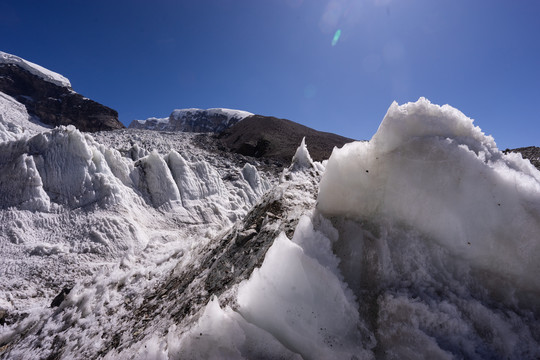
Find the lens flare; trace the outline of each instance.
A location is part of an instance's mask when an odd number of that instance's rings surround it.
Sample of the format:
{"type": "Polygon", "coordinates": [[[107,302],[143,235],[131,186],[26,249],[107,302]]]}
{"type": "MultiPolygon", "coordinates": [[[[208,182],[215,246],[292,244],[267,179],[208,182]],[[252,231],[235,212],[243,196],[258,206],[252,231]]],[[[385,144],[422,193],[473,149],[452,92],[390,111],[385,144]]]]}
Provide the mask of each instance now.
{"type": "Polygon", "coordinates": [[[341,35],[341,29],[338,29],[335,33],[333,37],[332,44],[332,46],[335,46],[337,43],[341,35]]]}

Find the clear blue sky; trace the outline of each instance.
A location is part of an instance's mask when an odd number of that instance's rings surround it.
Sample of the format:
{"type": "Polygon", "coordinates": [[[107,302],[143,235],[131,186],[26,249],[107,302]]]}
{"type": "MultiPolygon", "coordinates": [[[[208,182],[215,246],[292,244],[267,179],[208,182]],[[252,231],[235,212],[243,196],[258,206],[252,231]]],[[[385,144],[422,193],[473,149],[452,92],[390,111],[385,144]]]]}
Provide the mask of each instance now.
{"type": "Polygon", "coordinates": [[[152,116],[165,117],[175,108],[196,107],[226,107],[291,119],[319,130],[332,132],[358,139],[370,139],[392,101],[409,102],[423,96],[438,104],[450,104],[474,119],[485,132],[494,136],[500,148],[540,145],[540,0],[202,0],[176,1],[70,0],[56,1],[0,0],[0,50],[17,55],[56,71],[69,78],[75,90],[118,111],[123,124],[152,116]]]}

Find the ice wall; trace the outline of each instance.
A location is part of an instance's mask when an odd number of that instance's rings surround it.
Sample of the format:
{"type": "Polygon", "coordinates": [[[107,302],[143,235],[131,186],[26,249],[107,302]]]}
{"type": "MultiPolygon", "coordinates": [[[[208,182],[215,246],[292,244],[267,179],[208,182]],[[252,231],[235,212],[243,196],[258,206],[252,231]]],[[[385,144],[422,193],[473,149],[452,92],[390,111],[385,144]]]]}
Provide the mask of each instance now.
{"type": "Polygon", "coordinates": [[[540,291],[540,279],[535,275],[540,269],[540,172],[518,155],[504,155],[497,149],[493,138],[484,135],[478,127],[474,127],[472,120],[450,106],[438,107],[421,98],[418,102],[402,105],[393,103],[371,142],[350,144],[334,152],[328,163],[326,172],[321,182],[318,210],[328,215],[344,215],[351,218],[401,222],[422,232],[456,256],[466,259],[480,267],[508,277],[540,291]]]}
{"type": "Polygon", "coordinates": [[[0,190],[1,208],[21,206],[26,209],[37,211],[47,211],[52,210],[51,203],[55,206],[64,205],[70,208],[75,208],[97,204],[101,206],[118,203],[129,191],[114,175],[102,152],[89,136],[87,137],[71,126],[40,133],[32,137],[0,144],[1,153],[0,162],[7,171],[0,173],[0,190]],[[30,202],[37,206],[29,206],[30,202]]]}
{"type": "Polygon", "coordinates": [[[538,356],[540,325],[528,314],[540,314],[537,299],[540,288],[540,199],[540,172],[517,154],[505,155],[498,150],[492,137],[484,135],[464,114],[447,105],[440,107],[422,98],[416,102],[402,105],[392,104],[372,141],[348,144],[332,153],[321,181],[317,209],[332,220],[340,235],[334,249],[341,260],[340,269],[358,298],[362,321],[371,327],[386,358],[416,357],[443,358],[459,357],[476,358],[508,357],[513,358],[538,356]]]}

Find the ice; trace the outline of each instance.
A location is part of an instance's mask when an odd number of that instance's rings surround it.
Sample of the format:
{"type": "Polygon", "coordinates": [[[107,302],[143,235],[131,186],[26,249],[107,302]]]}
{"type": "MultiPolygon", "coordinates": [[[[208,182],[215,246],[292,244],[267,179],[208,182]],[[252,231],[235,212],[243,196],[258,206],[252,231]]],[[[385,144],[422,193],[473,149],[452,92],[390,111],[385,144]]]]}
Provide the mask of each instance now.
{"type": "MultiPolygon", "coordinates": [[[[260,174],[254,166],[250,173],[256,187],[252,188],[242,175],[245,159],[241,164],[222,162],[214,155],[194,146],[193,137],[179,133],[170,140],[134,131],[85,134],[70,126],[38,131],[25,131],[13,136],[7,129],[1,134],[7,134],[6,141],[0,142],[0,246],[2,255],[0,259],[0,300],[3,308],[9,308],[8,318],[26,314],[34,307],[45,309],[63,287],[85,282],[95,274],[106,273],[119,262],[126,268],[169,268],[193,247],[202,246],[219,231],[243,216],[270,186],[268,173],[260,174]]],[[[21,129],[30,124],[23,106],[6,96],[5,114],[21,129]]]]}
{"type": "Polygon", "coordinates": [[[492,138],[483,134],[478,127],[474,127],[471,119],[451,107],[433,105],[423,98],[416,102],[400,106],[392,105],[371,142],[349,144],[333,152],[321,183],[318,210],[329,215],[340,214],[355,218],[381,221],[385,219],[406,224],[424,233],[455,256],[469,261],[476,266],[540,291],[540,279],[534,275],[540,268],[537,260],[540,255],[540,174],[527,161],[505,155],[498,150],[492,138]]]}
{"type": "Polygon", "coordinates": [[[144,184],[140,184],[148,193],[154,206],[158,207],[167,202],[180,200],[180,194],[168,166],[162,157],[154,150],[146,157],[140,160],[140,166],[144,175],[144,184]]]}
{"type": "MultiPolygon", "coordinates": [[[[301,217],[291,240],[282,234],[274,241],[260,268],[238,287],[236,311],[248,322],[269,334],[286,348],[306,358],[320,359],[381,358],[391,359],[414,358],[529,358],[539,356],[540,326],[536,319],[540,310],[537,303],[540,248],[540,173],[519,156],[500,153],[493,139],[474,126],[472,120],[449,106],[438,107],[421,98],[417,103],[391,106],[378,131],[370,142],[358,142],[334,150],[321,181],[316,211],[301,217]]],[[[296,178],[293,171],[296,160],[309,158],[303,142],[282,181],[298,181],[309,167],[298,167],[296,178]]],[[[220,327],[216,301],[212,300],[205,309],[205,316],[215,321],[213,328],[220,327]]],[[[207,346],[227,332],[221,330],[207,341],[200,337],[199,344],[207,346]]],[[[238,349],[238,345],[221,341],[221,353],[238,349]]],[[[230,353],[231,358],[241,358],[242,352],[230,353]]]]}
{"type": "Polygon", "coordinates": [[[317,209],[332,221],[339,233],[339,239],[334,246],[345,279],[358,297],[360,311],[367,320],[374,309],[378,309],[377,324],[373,329],[379,344],[390,358],[416,357],[441,358],[463,357],[474,358],[510,357],[517,358],[538,356],[539,324],[528,315],[539,311],[536,299],[540,286],[538,277],[540,252],[540,174],[530,163],[515,155],[505,155],[498,150],[492,138],[483,134],[465,115],[449,106],[432,105],[424,98],[416,102],[402,105],[392,104],[372,141],[347,144],[341,149],[335,149],[327,164],[326,171],[321,181],[317,209]]]}
{"type": "Polygon", "coordinates": [[[263,182],[256,167],[248,163],[246,163],[242,169],[241,172],[243,178],[249,185],[253,191],[253,195],[251,195],[252,201],[256,201],[256,199],[263,195],[267,189],[267,188],[263,182]]]}
{"type": "MultiPolygon", "coordinates": [[[[195,326],[178,340],[178,335],[176,327],[171,328],[167,337],[167,359],[175,358],[204,359],[243,359],[247,358],[294,359],[302,359],[299,355],[292,352],[286,348],[264,330],[248,322],[240,315],[229,307],[221,308],[218,300],[215,296],[204,309],[203,313],[195,326]]],[[[160,344],[159,340],[155,339],[154,343],[160,344]]]]}
{"type": "Polygon", "coordinates": [[[179,153],[173,150],[167,157],[168,163],[178,187],[181,193],[184,204],[192,200],[198,200],[215,195],[222,197],[225,186],[216,170],[209,166],[207,162],[203,161],[199,161],[193,164],[188,163],[179,153]]]}
{"type": "Polygon", "coordinates": [[[300,145],[297,149],[294,156],[293,156],[291,168],[294,170],[301,169],[309,168],[314,166],[310,155],[307,148],[305,141],[305,136],[300,145]]]}
{"type": "MultiPolygon", "coordinates": [[[[361,333],[358,328],[359,320],[353,296],[344,284],[339,280],[335,261],[325,261],[326,266],[307,254],[300,246],[281,234],[268,251],[261,268],[254,271],[250,279],[239,287],[238,294],[239,311],[245,319],[270,333],[288,348],[302,355],[303,358],[340,359],[368,353],[364,351],[363,346],[372,345],[363,343],[361,333]]],[[[313,231],[310,221],[306,218],[297,227],[295,237],[303,237],[304,241],[321,236],[313,231]]]]}
{"type": "Polygon", "coordinates": [[[69,80],[63,76],[50,70],[14,55],[13,55],[0,51],[0,64],[13,64],[18,66],[28,71],[33,74],[38,76],[47,81],[59,86],[71,88],[71,84],[69,80]]]}

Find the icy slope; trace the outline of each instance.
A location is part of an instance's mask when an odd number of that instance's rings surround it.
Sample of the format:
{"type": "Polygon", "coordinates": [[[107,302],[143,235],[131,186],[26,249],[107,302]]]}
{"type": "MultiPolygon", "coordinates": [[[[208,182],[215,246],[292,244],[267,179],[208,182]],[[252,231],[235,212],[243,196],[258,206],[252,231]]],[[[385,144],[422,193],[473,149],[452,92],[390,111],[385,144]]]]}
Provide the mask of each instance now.
{"type": "Polygon", "coordinates": [[[214,108],[205,110],[201,109],[192,108],[190,109],[175,109],[168,118],[151,118],[144,120],[134,120],[129,126],[129,128],[163,131],[205,132],[220,132],[228,128],[247,117],[254,114],[244,111],[220,108],[214,108]]]}
{"type": "Polygon", "coordinates": [[[13,64],[23,68],[33,74],[40,77],[45,80],[56,85],[64,87],[71,88],[71,84],[69,80],[63,76],[50,70],[14,55],[3,52],[0,51],[0,64],[13,64]]]}

